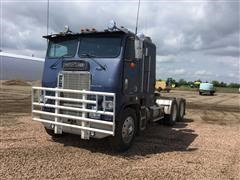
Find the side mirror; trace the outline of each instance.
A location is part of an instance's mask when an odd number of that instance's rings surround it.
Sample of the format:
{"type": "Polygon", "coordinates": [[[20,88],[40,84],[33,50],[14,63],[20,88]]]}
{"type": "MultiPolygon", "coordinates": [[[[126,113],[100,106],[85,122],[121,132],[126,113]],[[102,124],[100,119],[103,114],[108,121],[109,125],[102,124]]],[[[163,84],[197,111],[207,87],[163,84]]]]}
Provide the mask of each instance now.
{"type": "Polygon", "coordinates": [[[135,38],[135,45],[134,43],[135,47],[134,45],[135,49],[135,58],[137,59],[141,59],[143,54],[143,50],[142,52],[143,48],[143,44],[141,40],[140,42],[140,40],[135,38]]]}

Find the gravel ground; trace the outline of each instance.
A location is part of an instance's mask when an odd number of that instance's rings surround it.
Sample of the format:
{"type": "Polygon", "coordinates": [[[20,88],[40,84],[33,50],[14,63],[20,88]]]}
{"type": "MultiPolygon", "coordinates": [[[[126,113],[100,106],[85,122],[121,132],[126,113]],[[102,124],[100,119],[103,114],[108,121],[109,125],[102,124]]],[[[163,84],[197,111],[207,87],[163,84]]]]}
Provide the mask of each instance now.
{"type": "Polygon", "coordinates": [[[185,122],[178,123],[172,128],[167,127],[155,124],[144,132],[141,136],[136,137],[135,142],[130,150],[124,153],[115,153],[109,144],[109,139],[95,140],[88,141],[80,140],[79,136],[67,135],[66,137],[53,139],[45,133],[41,124],[32,121],[29,112],[30,90],[25,87],[7,91],[1,88],[0,93],[4,94],[0,99],[0,104],[5,104],[0,106],[0,118],[1,122],[0,127],[0,157],[1,161],[0,166],[0,179],[227,179],[240,179],[240,119],[239,104],[240,96],[235,94],[218,94],[213,97],[199,96],[191,92],[173,92],[172,95],[184,95],[189,102],[185,122]],[[201,108],[194,106],[198,101],[201,108]],[[228,100],[232,98],[232,102],[228,100]],[[16,111],[12,107],[16,107],[16,111]]]}

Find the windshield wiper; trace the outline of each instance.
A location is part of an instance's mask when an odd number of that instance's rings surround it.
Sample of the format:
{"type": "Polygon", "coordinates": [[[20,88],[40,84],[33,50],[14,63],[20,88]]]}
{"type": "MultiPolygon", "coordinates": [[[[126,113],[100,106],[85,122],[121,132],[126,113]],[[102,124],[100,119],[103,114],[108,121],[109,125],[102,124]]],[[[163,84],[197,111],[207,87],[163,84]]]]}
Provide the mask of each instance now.
{"type": "Polygon", "coordinates": [[[106,71],[106,65],[104,65],[104,66],[94,59],[95,55],[87,53],[83,53],[85,54],[81,54],[81,56],[85,56],[92,60],[93,61],[100,67],[102,68],[100,69],[104,69],[102,70],[106,71]]]}
{"type": "Polygon", "coordinates": [[[65,55],[67,54],[63,55],[57,58],[60,58],[56,60],[55,63],[54,63],[49,67],[52,69],[58,69],[56,67],[59,63],[61,59],[63,62],[63,58],[66,57],[70,57],[65,55]]]}

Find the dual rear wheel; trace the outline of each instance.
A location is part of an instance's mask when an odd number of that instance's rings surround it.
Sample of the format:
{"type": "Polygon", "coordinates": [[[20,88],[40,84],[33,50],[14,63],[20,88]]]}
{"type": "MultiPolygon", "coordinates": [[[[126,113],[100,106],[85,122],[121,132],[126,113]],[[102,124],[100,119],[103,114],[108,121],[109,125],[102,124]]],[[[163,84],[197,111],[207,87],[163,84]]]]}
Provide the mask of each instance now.
{"type": "Polygon", "coordinates": [[[181,99],[174,99],[173,98],[171,107],[170,112],[170,114],[165,114],[164,117],[163,124],[167,125],[168,126],[173,126],[177,121],[180,122],[184,120],[185,111],[186,105],[186,103],[184,99],[180,98],[181,99]]]}
{"type": "Polygon", "coordinates": [[[178,102],[178,117],[177,121],[181,122],[184,121],[184,117],[186,108],[186,100],[181,98],[177,100],[178,102]]]}

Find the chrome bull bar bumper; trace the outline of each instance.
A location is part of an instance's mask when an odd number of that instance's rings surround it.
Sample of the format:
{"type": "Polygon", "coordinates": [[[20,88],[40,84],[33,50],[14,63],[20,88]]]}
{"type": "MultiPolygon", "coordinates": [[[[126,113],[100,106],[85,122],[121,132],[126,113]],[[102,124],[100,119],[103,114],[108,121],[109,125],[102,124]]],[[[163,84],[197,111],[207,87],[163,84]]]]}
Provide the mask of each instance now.
{"type": "Polygon", "coordinates": [[[106,134],[114,136],[115,128],[115,108],[116,100],[115,93],[101,92],[93,91],[77,90],[57,88],[37,87],[32,87],[32,120],[37,121],[54,126],[54,134],[62,134],[64,128],[66,127],[80,130],[81,138],[84,139],[90,139],[90,132],[106,134]],[[74,98],[64,97],[61,93],[69,93],[81,95],[80,98],[74,98]],[[111,99],[112,107],[110,110],[106,108],[105,103],[108,101],[105,99],[111,99]],[[89,113],[97,114],[99,118],[90,118],[89,113]],[[70,119],[75,121],[75,124],[69,123],[66,121],[70,119]],[[111,120],[106,120],[102,117],[106,116],[111,117],[111,120]],[[99,107],[99,99],[103,105],[102,107],[99,107]],[[44,110],[44,108],[50,108],[51,112],[44,110]],[[77,114],[69,114],[65,112],[70,111],[77,114]],[[80,106],[71,106],[71,103],[77,104],[80,106]],[[43,117],[51,117],[49,118],[41,118],[43,117]],[[69,103],[62,103],[67,102],[69,103]],[[91,98],[88,97],[91,96],[91,98]],[[51,103],[48,102],[51,101],[51,103]]]}

